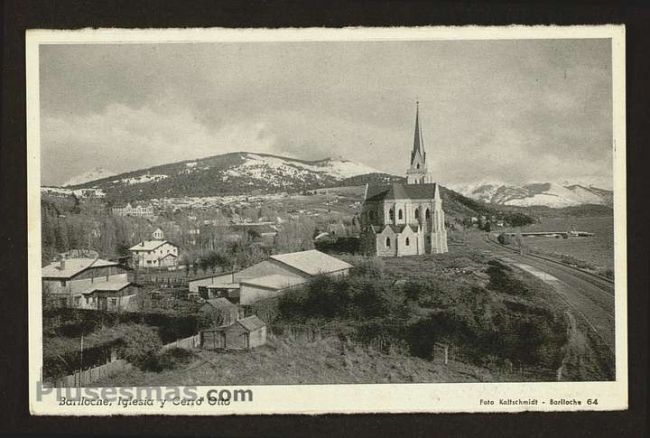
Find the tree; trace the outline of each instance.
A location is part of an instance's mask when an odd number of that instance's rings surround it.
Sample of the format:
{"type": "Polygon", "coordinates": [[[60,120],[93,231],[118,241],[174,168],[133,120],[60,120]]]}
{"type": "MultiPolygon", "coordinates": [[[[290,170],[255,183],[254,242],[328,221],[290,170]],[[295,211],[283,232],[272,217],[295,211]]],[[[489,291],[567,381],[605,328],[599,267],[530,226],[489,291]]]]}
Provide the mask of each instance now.
{"type": "Polygon", "coordinates": [[[120,356],[132,364],[141,368],[148,367],[155,358],[156,354],[162,347],[162,342],[156,330],[146,325],[138,324],[131,324],[122,326],[124,334],[122,337],[122,344],[119,350],[120,356]]]}

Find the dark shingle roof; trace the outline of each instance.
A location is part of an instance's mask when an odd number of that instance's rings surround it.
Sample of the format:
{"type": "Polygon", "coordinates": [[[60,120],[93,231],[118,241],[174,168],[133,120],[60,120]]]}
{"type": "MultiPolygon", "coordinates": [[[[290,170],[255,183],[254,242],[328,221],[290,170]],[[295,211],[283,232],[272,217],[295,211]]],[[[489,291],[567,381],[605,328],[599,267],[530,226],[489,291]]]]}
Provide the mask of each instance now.
{"type": "Polygon", "coordinates": [[[426,184],[406,184],[394,183],[389,186],[369,186],[366,201],[377,201],[391,199],[429,199],[433,198],[436,191],[436,183],[426,184]]]}

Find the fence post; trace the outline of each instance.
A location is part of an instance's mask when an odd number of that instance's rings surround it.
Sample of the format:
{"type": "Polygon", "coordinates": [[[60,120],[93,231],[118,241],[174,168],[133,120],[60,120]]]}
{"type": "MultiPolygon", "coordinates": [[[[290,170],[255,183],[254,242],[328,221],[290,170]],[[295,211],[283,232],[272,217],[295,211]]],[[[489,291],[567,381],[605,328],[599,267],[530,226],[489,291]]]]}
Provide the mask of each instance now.
{"type": "Polygon", "coordinates": [[[444,348],[444,362],[446,366],[448,363],[448,345],[445,345],[444,348]]]}

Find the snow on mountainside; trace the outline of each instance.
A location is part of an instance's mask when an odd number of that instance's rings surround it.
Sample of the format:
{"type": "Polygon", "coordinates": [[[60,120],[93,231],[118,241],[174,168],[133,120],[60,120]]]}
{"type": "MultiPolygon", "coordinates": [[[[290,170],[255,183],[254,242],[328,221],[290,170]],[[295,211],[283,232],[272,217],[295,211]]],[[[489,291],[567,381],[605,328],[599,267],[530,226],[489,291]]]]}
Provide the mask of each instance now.
{"type": "Polygon", "coordinates": [[[322,177],[331,177],[337,179],[343,179],[359,175],[379,172],[377,170],[365,165],[344,160],[338,160],[328,159],[320,161],[310,162],[295,161],[290,159],[247,153],[246,159],[243,163],[228,170],[226,174],[230,176],[239,176],[246,175],[259,178],[263,178],[271,183],[278,182],[273,179],[289,177],[294,178],[309,177],[310,174],[321,174],[322,177]]]}
{"type": "Polygon", "coordinates": [[[300,191],[344,184],[348,179],[371,175],[386,175],[366,165],[340,159],[327,159],[315,161],[307,161],[265,154],[238,152],[194,160],[168,164],[122,174],[87,182],[81,186],[85,188],[100,188],[110,195],[120,198],[132,200],[181,196],[208,196],[238,194],[245,194],[257,191],[264,193],[287,191],[300,191]]]}
{"type": "Polygon", "coordinates": [[[555,208],[559,208],[590,204],[612,206],[612,191],[577,184],[565,186],[554,183],[538,183],[516,186],[497,183],[483,183],[473,185],[455,186],[455,190],[470,198],[492,204],[528,207],[529,206],[545,206],[555,208]]]}
{"type": "Polygon", "coordinates": [[[80,185],[89,182],[113,176],[116,174],[111,171],[104,169],[100,167],[97,167],[92,169],[81,174],[71,178],[62,185],[64,187],[80,185]]]}

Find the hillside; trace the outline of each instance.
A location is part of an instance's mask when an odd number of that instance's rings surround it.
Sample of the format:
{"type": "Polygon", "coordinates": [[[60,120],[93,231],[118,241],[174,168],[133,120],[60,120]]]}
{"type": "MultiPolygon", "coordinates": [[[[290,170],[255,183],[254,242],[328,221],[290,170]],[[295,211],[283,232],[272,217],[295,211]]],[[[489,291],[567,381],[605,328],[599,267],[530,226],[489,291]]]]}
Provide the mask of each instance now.
{"type": "Polygon", "coordinates": [[[107,177],[77,185],[71,188],[99,188],[105,191],[108,198],[117,201],[172,197],[193,196],[197,197],[242,194],[254,192],[265,193],[273,193],[282,191],[293,192],[338,185],[352,178],[367,174],[381,174],[377,170],[362,164],[344,160],[329,159],[314,161],[306,161],[264,154],[237,152],[196,160],[168,164],[107,177]]]}
{"type": "Polygon", "coordinates": [[[595,187],[576,184],[570,185],[562,185],[554,183],[536,183],[519,186],[494,183],[481,183],[465,186],[454,186],[455,190],[470,198],[492,204],[506,206],[517,206],[521,207],[542,206],[554,208],[562,208],[583,205],[602,205],[611,207],[613,200],[613,192],[595,187]]]}
{"type": "Polygon", "coordinates": [[[194,358],[186,364],[179,364],[174,368],[160,372],[144,371],[135,369],[95,382],[93,386],[109,386],[132,385],[144,386],[159,385],[216,385],[325,384],[447,382],[507,381],[510,376],[493,372],[484,368],[452,360],[448,365],[397,353],[384,353],[358,345],[342,344],[338,338],[330,337],[305,342],[284,337],[272,337],[267,345],[256,350],[235,352],[218,352],[204,351],[196,352],[194,358]]]}

